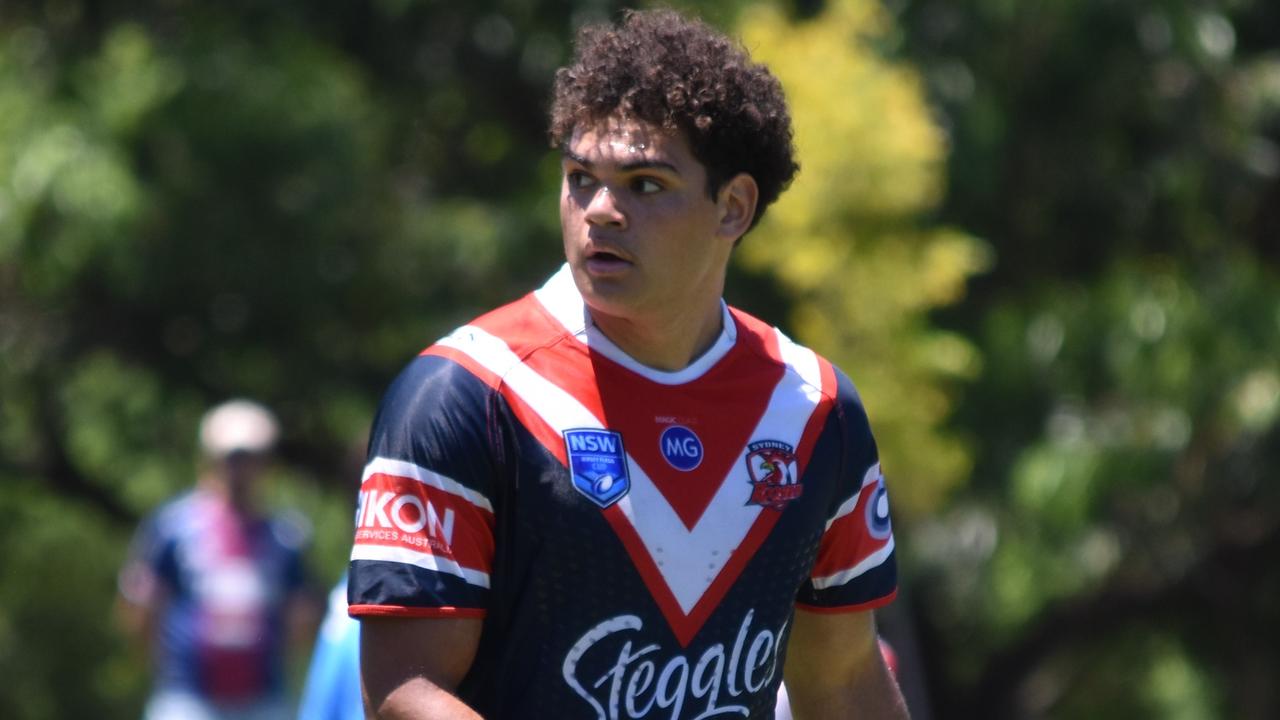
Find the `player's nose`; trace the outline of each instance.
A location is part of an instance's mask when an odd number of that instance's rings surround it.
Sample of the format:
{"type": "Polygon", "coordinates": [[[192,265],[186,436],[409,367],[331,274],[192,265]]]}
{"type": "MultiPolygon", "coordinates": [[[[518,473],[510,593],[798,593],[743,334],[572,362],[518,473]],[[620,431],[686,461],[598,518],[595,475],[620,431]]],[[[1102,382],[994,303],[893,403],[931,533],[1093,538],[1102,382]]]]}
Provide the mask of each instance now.
{"type": "Polygon", "coordinates": [[[603,227],[625,228],[627,223],[627,217],[620,206],[616,194],[605,185],[601,185],[593,195],[586,208],[585,215],[586,220],[591,224],[603,227]]]}

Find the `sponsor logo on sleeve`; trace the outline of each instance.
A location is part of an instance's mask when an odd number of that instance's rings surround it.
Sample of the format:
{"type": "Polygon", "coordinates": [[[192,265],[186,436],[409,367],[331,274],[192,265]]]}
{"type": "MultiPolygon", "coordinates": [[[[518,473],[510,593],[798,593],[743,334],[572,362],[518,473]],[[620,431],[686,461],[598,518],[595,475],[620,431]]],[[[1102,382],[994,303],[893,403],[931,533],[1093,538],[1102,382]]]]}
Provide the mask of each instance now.
{"type": "Polygon", "coordinates": [[[602,508],[606,508],[621,499],[629,491],[630,485],[626,457],[620,432],[597,429],[570,429],[563,433],[566,445],[569,468],[575,489],[602,508]]]}
{"type": "Polygon", "coordinates": [[[803,484],[798,481],[797,459],[793,447],[787,443],[771,440],[762,440],[749,444],[746,460],[752,491],[747,503],[758,505],[780,511],[790,502],[802,494],[803,484]]]}
{"type": "Polygon", "coordinates": [[[450,505],[448,496],[441,493],[433,498],[424,486],[411,480],[388,475],[377,474],[370,478],[359,495],[355,540],[357,544],[391,545],[452,558],[456,518],[456,511],[450,505]]]}

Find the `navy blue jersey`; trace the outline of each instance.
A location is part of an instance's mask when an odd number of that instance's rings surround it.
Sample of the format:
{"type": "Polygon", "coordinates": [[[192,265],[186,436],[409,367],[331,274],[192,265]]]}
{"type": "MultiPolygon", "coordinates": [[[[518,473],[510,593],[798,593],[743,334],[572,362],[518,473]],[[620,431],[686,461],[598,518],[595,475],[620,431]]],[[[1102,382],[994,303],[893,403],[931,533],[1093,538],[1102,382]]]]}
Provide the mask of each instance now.
{"type": "Polygon", "coordinates": [[[216,702],[241,703],[276,697],[285,692],[285,610],[287,602],[304,585],[303,554],[309,530],[291,514],[266,519],[237,512],[223,498],[197,489],[163,505],[140,526],[121,577],[121,591],[128,600],[141,604],[160,602],[156,646],[157,685],[162,689],[189,691],[216,702]]]}
{"type": "Polygon", "coordinates": [[[483,617],[480,648],[458,694],[486,718],[701,718],[719,715],[771,719],[793,611],[840,612],[877,608],[896,594],[896,568],[885,486],[867,419],[852,383],[826,360],[746,314],[724,306],[724,330],[714,346],[684,371],[660,372],[637,364],[596,329],[566,268],[535,293],[465,325],[426,350],[393,382],[375,421],[361,489],[349,585],[352,616],[483,617]]]}

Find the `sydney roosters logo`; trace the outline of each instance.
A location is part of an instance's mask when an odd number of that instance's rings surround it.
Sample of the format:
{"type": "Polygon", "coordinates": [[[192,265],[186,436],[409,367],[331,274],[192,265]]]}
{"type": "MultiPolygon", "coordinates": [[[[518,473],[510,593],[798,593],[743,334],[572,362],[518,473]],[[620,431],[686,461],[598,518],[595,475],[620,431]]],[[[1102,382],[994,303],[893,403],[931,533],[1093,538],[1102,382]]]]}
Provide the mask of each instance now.
{"type": "Polygon", "coordinates": [[[750,481],[753,487],[748,503],[758,505],[780,511],[791,501],[800,496],[804,485],[798,481],[796,456],[791,445],[775,440],[763,440],[749,444],[746,459],[750,481]]]}

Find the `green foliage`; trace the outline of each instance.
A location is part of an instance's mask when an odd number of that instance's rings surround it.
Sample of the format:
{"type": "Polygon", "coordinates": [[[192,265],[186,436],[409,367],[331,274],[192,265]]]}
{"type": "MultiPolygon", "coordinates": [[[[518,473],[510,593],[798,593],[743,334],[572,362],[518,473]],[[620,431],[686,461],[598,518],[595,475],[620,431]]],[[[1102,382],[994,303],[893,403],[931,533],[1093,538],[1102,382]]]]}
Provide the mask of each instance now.
{"type": "Polygon", "coordinates": [[[122,558],[122,531],[103,522],[101,518],[54,495],[29,488],[8,486],[0,496],[0,514],[6,519],[0,531],[0,547],[5,548],[5,562],[0,565],[0,668],[7,680],[0,696],[0,715],[14,719],[121,716],[131,708],[136,716],[143,678],[120,638],[112,633],[112,602],[116,571],[122,558]]]}
{"type": "Polygon", "coordinates": [[[1194,655],[1176,639],[1162,633],[1126,631],[1107,644],[1107,652],[1081,652],[1046,667],[1032,684],[1027,704],[1042,711],[1059,707],[1053,716],[1071,720],[1145,717],[1195,720],[1223,717],[1222,708],[1211,678],[1194,661],[1194,655]]]}
{"type": "Polygon", "coordinates": [[[0,501],[43,514],[10,522],[0,548],[26,543],[34,559],[9,562],[0,619],[0,656],[9,681],[0,692],[0,717],[136,717],[147,669],[123,649],[108,613],[119,561],[136,519],[194,481],[194,428],[205,407],[231,396],[255,396],[279,412],[285,431],[281,462],[268,480],[270,504],[298,508],[316,525],[312,562],[318,588],[326,588],[343,568],[364,437],[380,393],[398,368],[437,336],[477,310],[515,298],[552,266],[558,246],[545,171],[531,172],[546,151],[538,135],[489,102],[541,95],[562,46],[543,26],[568,28],[565,12],[511,17],[480,5],[463,11],[421,6],[371,8],[361,24],[345,25],[341,12],[299,3],[254,9],[224,6],[143,8],[127,13],[73,2],[0,11],[0,434],[0,501]],[[493,38],[528,41],[527,52],[498,51],[493,38]],[[55,642],[43,642],[56,626],[74,631],[55,642]],[[78,544],[93,549],[66,563],[78,544]],[[483,86],[473,78],[507,78],[483,86]]]}
{"type": "Polygon", "coordinates": [[[1275,670],[1279,658],[1263,649],[1280,630],[1266,606],[1275,596],[1244,589],[1273,586],[1280,512],[1273,471],[1280,452],[1280,316],[1280,281],[1276,265],[1280,122],[1275,57],[1280,23],[1273,4],[1084,3],[1080,4],[941,3],[927,0],[899,5],[907,54],[918,63],[955,142],[942,218],[978,233],[991,244],[997,259],[970,299],[941,315],[942,324],[975,340],[985,364],[957,407],[956,422],[975,437],[973,492],[919,530],[930,540],[961,539],[920,554],[920,572],[930,579],[926,615],[939,633],[937,654],[954,657],[935,676],[955,689],[943,693],[964,708],[1002,717],[1260,717],[1275,714],[1276,695],[1232,656],[1275,670]]]}
{"type": "MultiPolygon", "coordinates": [[[[1000,515],[1002,542],[995,560],[1015,581],[1017,589],[996,593],[995,602],[966,606],[994,626],[1015,628],[1048,603],[1083,592],[1111,574],[1158,572],[1171,581],[1211,548],[1220,523],[1232,523],[1234,507],[1260,501],[1275,503],[1275,492],[1264,487],[1268,470],[1261,457],[1250,459],[1256,445],[1274,434],[1280,411],[1280,280],[1243,257],[1226,257],[1221,264],[1185,274],[1167,263],[1120,266],[1094,287],[1048,288],[1037,300],[1000,309],[989,324],[990,347],[1001,347],[1009,327],[1026,328],[1020,348],[992,354],[999,360],[1019,363],[987,381],[998,386],[1020,377],[1028,390],[1043,395],[1047,406],[1043,434],[1025,443],[1011,465],[1000,515]],[[1219,474],[1228,458],[1236,458],[1228,476],[1219,474]]],[[[945,572],[949,560],[942,555],[938,567],[945,572]]]]}

